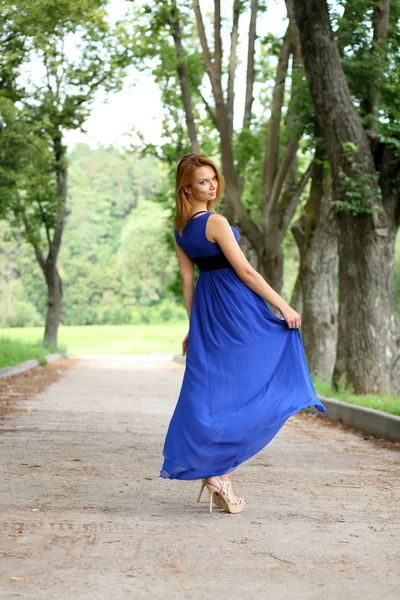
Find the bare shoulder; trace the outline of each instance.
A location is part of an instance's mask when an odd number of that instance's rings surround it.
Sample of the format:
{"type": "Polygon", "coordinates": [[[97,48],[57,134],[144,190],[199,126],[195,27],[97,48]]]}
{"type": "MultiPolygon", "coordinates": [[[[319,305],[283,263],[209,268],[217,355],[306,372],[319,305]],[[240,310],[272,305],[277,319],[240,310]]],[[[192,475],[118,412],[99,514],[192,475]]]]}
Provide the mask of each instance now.
{"type": "Polygon", "coordinates": [[[223,224],[225,223],[229,225],[229,223],[227,219],[223,215],[216,213],[211,213],[209,220],[213,219],[212,220],[212,222],[218,224],[223,224]]]}
{"type": "Polygon", "coordinates": [[[207,220],[206,231],[206,235],[208,240],[215,243],[220,241],[221,236],[227,235],[228,230],[231,231],[231,229],[228,221],[223,215],[216,213],[212,213],[207,220]]]}

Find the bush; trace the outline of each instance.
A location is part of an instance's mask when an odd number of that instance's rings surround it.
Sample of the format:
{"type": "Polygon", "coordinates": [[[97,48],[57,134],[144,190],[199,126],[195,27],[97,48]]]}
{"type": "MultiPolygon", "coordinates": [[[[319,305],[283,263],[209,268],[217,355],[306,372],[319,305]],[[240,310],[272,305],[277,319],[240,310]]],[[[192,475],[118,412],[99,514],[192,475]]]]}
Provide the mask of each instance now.
{"type": "Polygon", "coordinates": [[[5,328],[10,327],[26,327],[43,326],[44,322],[43,318],[32,304],[28,302],[19,300],[14,300],[10,311],[8,312],[6,308],[2,305],[0,312],[2,316],[0,320],[0,326],[5,328]]]}
{"type": "Polygon", "coordinates": [[[130,323],[135,325],[142,324],[149,324],[180,323],[188,318],[185,307],[179,304],[174,303],[173,299],[168,298],[153,306],[143,306],[135,308],[131,313],[131,319],[130,323]]]}

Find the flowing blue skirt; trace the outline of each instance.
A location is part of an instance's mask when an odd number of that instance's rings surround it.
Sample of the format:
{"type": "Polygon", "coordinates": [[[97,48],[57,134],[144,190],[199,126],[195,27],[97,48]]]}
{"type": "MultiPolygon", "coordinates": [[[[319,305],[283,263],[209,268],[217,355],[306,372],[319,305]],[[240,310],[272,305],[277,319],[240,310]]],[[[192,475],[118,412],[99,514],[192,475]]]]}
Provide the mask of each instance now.
{"type": "Polygon", "coordinates": [[[189,480],[229,473],[266,446],[275,436],[289,417],[306,407],[315,406],[321,413],[326,410],[316,394],[309,372],[299,329],[290,329],[284,320],[274,315],[262,297],[246,286],[231,267],[199,273],[190,317],[188,347],[185,370],[178,400],[169,425],[163,449],[164,461],[159,475],[163,478],[189,480]]]}

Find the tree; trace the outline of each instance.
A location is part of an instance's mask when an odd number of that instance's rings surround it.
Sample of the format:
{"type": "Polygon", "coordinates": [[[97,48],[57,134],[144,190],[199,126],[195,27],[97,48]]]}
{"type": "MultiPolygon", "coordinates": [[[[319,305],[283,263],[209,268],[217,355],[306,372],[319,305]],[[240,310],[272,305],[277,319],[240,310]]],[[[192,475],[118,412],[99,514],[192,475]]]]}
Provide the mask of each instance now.
{"type": "MultiPolygon", "coordinates": [[[[257,0],[253,0],[250,4],[236,0],[232,1],[232,14],[229,26],[230,45],[227,58],[223,56],[221,2],[215,1],[213,50],[211,50],[199,2],[193,1],[193,9],[196,17],[197,37],[193,25],[193,16],[187,3],[163,1],[158,3],[150,2],[134,11],[135,30],[132,36],[131,47],[135,63],[150,70],[163,91],[163,104],[171,119],[166,121],[165,137],[172,141],[162,147],[173,164],[187,150],[200,148],[202,153],[208,154],[210,147],[220,155],[224,176],[226,181],[224,211],[228,218],[237,225],[254,250],[258,260],[258,268],[266,275],[273,286],[279,290],[282,283],[282,259],[281,244],[297,202],[310,176],[310,171],[306,169],[300,178],[297,172],[296,152],[298,147],[298,131],[294,129],[294,113],[290,110],[285,121],[283,112],[285,84],[294,50],[290,31],[279,42],[268,39],[264,42],[279,54],[269,125],[262,119],[256,123],[253,112],[254,88],[257,77],[261,77],[256,68],[257,20],[263,9],[257,0]],[[244,110],[241,128],[234,130],[235,113],[236,77],[240,18],[248,8],[250,12],[246,86],[243,92],[244,110]],[[246,184],[254,174],[253,163],[259,160],[260,151],[265,157],[261,172],[255,175],[261,182],[249,207],[245,204],[246,184]],[[219,147],[215,147],[216,138],[219,147]]],[[[260,43],[260,53],[264,46],[260,43]]]]}
{"type": "Polygon", "coordinates": [[[64,136],[66,130],[81,128],[90,111],[90,106],[98,89],[108,91],[121,88],[127,52],[120,42],[124,32],[120,24],[113,30],[106,19],[105,0],[68,0],[49,9],[47,0],[35,0],[29,3],[24,0],[4,3],[3,40],[8,32],[25,63],[33,59],[40,67],[42,75],[20,87],[12,78],[9,70],[2,74],[3,81],[12,80],[4,89],[11,89],[12,93],[5,94],[7,101],[14,103],[13,116],[8,118],[2,142],[7,164],[25,161],[26,149],[15,146],[11,155],[5,142],[10,130],[21,136],[21,130],[31,133],[32,145],[43,145],[25,171],[20,168],[14,169],[19,175],[2,186],[7,192],[7,207],[31,244],[46,281],[48,292],[48,307],[44,338],[44,343],[56,345],[62,305],[62,283],[57,267],[57,260],[61,244],[67,207],[67,189],[68,169],[64,136]],[[34,170],[33,182],[29,175],[34,170]]]}
{"type": "Polygon", "coordinates": [[[337,232],[336,223],[332,209],[331,196],[332,196],[330,170],[323,142],[319,137],[312,165],[311,184],[308,200],[301,215],[292,226],[291,230],[298,246],[300,257],[299,271],[291,304],[302,314],[302,337],[310,373],[326,381],[331,378],[336,355],[337,331],[337,318],[334,300],[334,273],[337,256],[337,232]]]}
{"type": "MultiPolygon", "coordinates": [[[[333,33],[326,0],[294,0],[295,18],[301,41],[301,50],[318,124],[322,132],[332,171],[333,195],[339,234],[339,323],[337,355],[333,379],[335,385],[343,375],[348,385],[352,385],[356,393],[375,392],[393,389],[393,368],[395,353],[395,333],[393,279],[394,244],[399,218],[399,183],[398,179],[399,157],[395,150],[399,146],[398,131],[389,138],[384,132],[376,115],[384,116],[388,110],[378,89],[370,85],[360,94],[365,102],[360,106],[355,105],[346,79],[333,33]],[[372,130],[367,126],[374,123],[372,130]]],[[[392,47],[383,61],[382,49],[387,47],[389,2],[381,0],[372,14],[372,27],[375,33],[369,54],[374,68],[382,75],[383,66],[398,64],[398,47],[392,47]]],[[[396,1],[392,15],[394,36],[398,36],[398,7],[396,1]]]]}

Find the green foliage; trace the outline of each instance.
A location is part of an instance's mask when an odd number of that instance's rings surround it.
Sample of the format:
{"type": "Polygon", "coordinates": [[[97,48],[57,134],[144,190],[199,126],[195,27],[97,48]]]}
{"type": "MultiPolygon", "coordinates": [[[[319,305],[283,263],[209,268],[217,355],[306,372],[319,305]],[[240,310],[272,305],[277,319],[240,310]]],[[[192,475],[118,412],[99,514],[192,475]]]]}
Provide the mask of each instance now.
{"type": "Polygon", "coordinates": [[[337,212],[347,210],[355,215],[363,213],[374,213],[373,203],[381,196],[381,192],[378,181],[379,175],[377,172],[367,173],[362,169],[357,161],[356,156],[358,149],[357,145],[350,141],[343,143],[344,162],[345,168],[339,167],[339,189],[340,199],[332,200],[332,205],[337,212]]]}
{"type": "MultiPolygon", "coordinates": [[[[0,34],[4,52],[0,60],[2,86],[0,100],[0,218],[11,210],[16,239],[8,244],[13,248],[6,284],[0,283],[0,325],[39,324],[44,319],[47,298],[40,272],[21,237],[26,222],[29,232],[24,238],[46,249],[48,231],[54,231],[60,206],[56,185],[61,165],[69,165],[68,208],[59,265],[65,296],[62,321],[67,324],[143,323],[187,318],[181,298],[181,284],[173,248],[172,227],[168,227],[174,204],[174,169],[178,158],[190,150],[177,71],[178,63],[171,24],[179,18],[195,119],[202,152],[219,160],[219,137],[215,126],[204,106],[202,95],[207,91],[203,62],[190,3],[149,0],[146,4],[134,3],[129,19],[111,28],[105,12],[105,0],[64,0],[56,5],[48,0],[5,1],[6,15],[0,34]],[[82,128],[97,89],[120,89],[127,62],[151,73],[160,87],[164,109],[163,125],[164,143],[159,147],[149,145],[143,135],[141,152],[159,159],[164,164],[106,147],[93,151],[82,145],[66,156],[62,136],[64,130],[82,128]],[[33,59],[42,66],[43,78],[24,82],[16,76],[33,59]]],[[[398,149],[400,134],[399,74],[398,63],[399,33],[394,24],[400,0],[391,2],[391,26],[387,57],[380,49],[371,57],[371,1],[349,0],[338,37],[343,63],[354,98],[366,127],[375,124],[367,109],[368,80],[386,60],[380,107],[380,133],[398,149]]],[[[239,174],[244,180],[243,203],[256,223],[259,219],[259,204],[269,110],[281,38],[268,34],[257,49],[255,94],[262,113],[247,127],[233,132],[233,150],[239,174]]],[[[343,193],[335,208],[356,213],[369,211],[369,201],[379,193],[374,176],[361,176],[356,159],[357,150],[351,142],[344,145],[346,163],[340,174],[343,193]]],[[[295,129],[282,124],[280,154],[286,139],[293,134],[304,136],[299,145],[306,155],[315,145],[314,127],[315,117],[304,72],[298,67],[290,71],[294,93],[295,129]]],[[[290,238],[285,238],[284,251],[289,258],[285,275],[284,293],[288,299],[297,265],[297,251],[290,238]]],[[[8,254],[0,245],[0,271],[8,254]]],[[[239,11],[249,10],[249,2],[242,2],[239,11]]],[[[303,170],[305,157],[299,156],[299,171],[303,170]]],[[[223,77],[226,81],[227,65],[223,64],[223,77]]]]}
{"type": "Polygon", "coordinates": [[[394,0],[390,1],[389,31],[387,40],[378,42],[373,40],[373,10],[378,2],[371,0],[342,0],[343,16],[335,18],[337,25],[336,36],[341,55],[344,72],[356,106],[365,126],[370,128],[376,119],[371,117],[370,94],[371,86],[377,86],[379,90],[379,103],[377,107],[379,114],[378,124],[379,132],[386,136],[398,137],[400,120],[400,97],[398,92],[400,87],[400,0],[394,0]]]}
{"type": "Polygon", "coordinates": [[[142,202],[140,206],[134,211],[124,225],[121,237],[121,245],[119,253],[119,257],[123,282],[131,287],[141,306],[150,306],[154,304],[158,304],[164,293],[164,286],[172,276],[176,260],[174,256],[169,253],[163,236],[166,215],[160,211],[154,212],[155,205],[148,202],[142,202]]]}
{"type": "Polygon", "coordinates": [[[218,148],[218,141],[212,120],[205,110],[201,93],[204,71],[203,61],[196,32],[192,8],[187,2],[163,0],[159,1],[152,0],[143,5],[133,5],[130,15],[129,37],[128,48],[132,62],[138,70],[145,71],[151,74],[161,90],[161,100],[164,112],[163,121],[163,137],[166,141],[159,147],[149,144],[146,139],[137,132],[141,140],[143,153],[152,155],[169,165],[174,164],[191,149],[187,133],[185,118],[182,102],[180,82],[177,71],[178,64],[174,39],[173,23],[178,20],[184,49],[184,55],[192,104],[197,127],[199,141],[202,153],[210,155],[214,154],[218,148]]]}
{"type": "MultiPolygon", "coordinates": [[[[93,150],[81,143],[67,156],[70,164],[68,211],[64,232],[64,241],[59,258],[59,272],[63,282],[64,296],[62,322],[66,324],[115,324],[148,322],[160,318],[166,320],[184,318],[186,312],[181,303],[172,303],[174,296],[182,297],[181,287],[173,291],[168,284],[175,276],[177,261],[172,249],[171,228],[165,228],[171,189],[167,184],[165,170],[152,158],[139,158],[137,154],[118,150],[112,147],[93,150]]],[[[30,326],[43,324],[46,311],[46,288],[40,269],[23,237],[9,238],[9,226],[0,221],[0,315],[0,326],[30,326]]]]}
{"type": "MultiPolygon", "coordinates": [[[[136,154],[119,151],[113,147],[91,150],[87,145],[77,145],[69,156],[70,166],[69,204],[70,212],[66,220],[64,244],[60,256],[60,271],[63,277],[65,298],[62,321],[66,324],[130,323],[142,297],[152,298],[150,304],[159,300],[158,291],[163,295],[161,279],[164,275],[161,268],[154,273],[149,267],[148,277],[143,280],[135,265],[136,256],[140,256],[144,262],[147,258],[142,246],[147,246],[150,258],[159,254],[157,249],[161,214],[155,203],[147,203],[145,198],[154,198],[162,180],[157,162],[151,158],[140,159],[136,154]]],[[[164,248],[161,264],[168,255],[164,248]]],[[[154,259],[152,265],[157,269],[154,259]]]]}
{"type": "Polygon", "coordinates": [[[293,111],[295,118],[294,128],[290,132],[290,136],[297,135],[299,139],[303,139],[303,148],[309,150],[314,149],[316,143],[315,134],[315,127],[316,117],[314,108],[309,91],[305,71],[301,68],[296,68],[292,74],[293,111]]]}
{"type": "MultiPolygon", "coordinates": [[[[384,144],[386,144],[392,148],[395,158],[400,161],[400,121],[398,125],[392,123],[388,124],[383,124],[381,128],[381,132],[380,141],[384,144]]],[[[396,187],[400,187],[400,181],[398,173],[396,183],[396,187]]]]}
{"type": "Polygon", "coordinates": [[[15,234],[21,234],[34,246],[36,255],[57,257],[58,248],[53,243],[62,218],[64,201],[62,184],[67,166],[63,136],[63,131],[81,128],[89,114],[94,95],[100,88],[106,91],[120,89],[125,72],[126,56],[124,30],[120,23],[115,29],[110,26],[105,9],[106,0],[64,0],[55,6],[47,0],[9,1],[3,3],[4,19],[0,32],[0,37],[7,39],[7,33],[13,40],[13,45],[6,45],[7,54],[0,63],[0,78],[5,77],[9,84],[0,97],[0,217],[8,216],[15,234]],[[23,73],[33,65],[35,75],[29,81],[23,73]],[[22,70],[22,76],[17,79],[16,63],[22,70]],[[13,56],[18,48],[17,59],[13,56]]]}
{"type": "MultiPolygon", "coordinates": [[[[24,224],[24,218],[31,232],[31,239],[36,241],[40,236],[40,228],[43,222],[41,210],[45,210],[49,207],[53,207],[56,199],[54,168],[54,157],[50,149],[48,136],[42,132],[42,120],[34,121],[31,108],[18,108],[13,101],[6,97],[0,95],[0,151],[1,155],[0,168],[0,217],[8,216],[14,226],[19,227],[24,224]]],[[[48,219],[49,225],[54,225],[54,210],[50,209],[48,213],[48,219]]]]}
{"type": "Polygon", "coordinates": [[[10,236],[10,226],[4,221],[0,221],[0,327],[38,326],[43,324],[43,316],[45,312],[46,288],[40,269],[33,256],[31,249],[22,237],[16,239],[10,236]]]}

